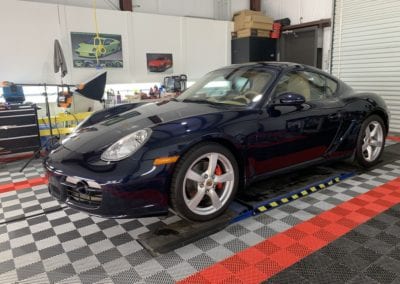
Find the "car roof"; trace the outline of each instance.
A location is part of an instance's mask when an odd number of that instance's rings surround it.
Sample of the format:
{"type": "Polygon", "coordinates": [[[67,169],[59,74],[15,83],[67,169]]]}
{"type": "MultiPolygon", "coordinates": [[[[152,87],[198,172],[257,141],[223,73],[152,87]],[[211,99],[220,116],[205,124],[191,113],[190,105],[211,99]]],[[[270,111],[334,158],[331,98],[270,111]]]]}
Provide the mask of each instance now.
{"type": "Polygon", "coordinates": [[[330,74],[318,68],[303,64],[291,62],[287,62],[267,61],[263,61],[261,62],[254,62],[246,63],[234,64],[220,68],[221,70],[227,68],[240,68],[245,67],[243,68],[254,67],[264,67],[279,71],[288,70],[295,68],[305,68],[311,71],[313,71],[335,79],[337,81],[341,81],[330,74]]]}
{"type": "Polygon", "coordinates": [[[289,62],[266,61],[265,61],[260,61],[262,62],[251,62],[247,63],[233,64],[226,67],[238,67],[236,68],[245,67],[249,67],[253,66],[256,67],[260,66],[267,67],[271,67],[275,69],[277,68],[282,69],[284,69],[292,67],[305,67],[305,65],[297,63],[289,62]]]}

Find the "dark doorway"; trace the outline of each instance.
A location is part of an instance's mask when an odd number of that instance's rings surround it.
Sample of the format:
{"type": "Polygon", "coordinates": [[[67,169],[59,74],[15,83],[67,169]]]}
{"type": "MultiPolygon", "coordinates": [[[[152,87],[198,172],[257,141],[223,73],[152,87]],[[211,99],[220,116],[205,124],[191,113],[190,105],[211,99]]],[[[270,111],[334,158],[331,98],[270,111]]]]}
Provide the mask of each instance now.
{"type": "Polygon", "coordinates": [[[318,50],[318,27],[310,27],[306,28],[296,29],[283,31],[279,44],[280,61],[301,63],[316,67],[321,68],[322,58],[322,52],[318,50]]]}

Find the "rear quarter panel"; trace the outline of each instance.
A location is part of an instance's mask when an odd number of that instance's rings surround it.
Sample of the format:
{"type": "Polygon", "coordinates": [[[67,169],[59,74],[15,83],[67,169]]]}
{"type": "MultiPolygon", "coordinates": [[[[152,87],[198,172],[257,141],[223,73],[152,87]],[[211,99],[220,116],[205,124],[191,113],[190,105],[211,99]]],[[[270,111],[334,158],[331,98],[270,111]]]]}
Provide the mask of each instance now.
{"type": "Polygon", "coordinates": [[[383,120],[387,130],[389,125],[389,113],[385,101],[381,97],[374,93],[351,93],[342,95],[341,99],[344,103],[343,122],[344,127],[342,132],[343,136],[337,138],[342,140],[341,146],[338,149],[338,151],[350,151],[355,149],[360,129],[362,124],[366,118],[374,114],[379,115],[383,120]]]}

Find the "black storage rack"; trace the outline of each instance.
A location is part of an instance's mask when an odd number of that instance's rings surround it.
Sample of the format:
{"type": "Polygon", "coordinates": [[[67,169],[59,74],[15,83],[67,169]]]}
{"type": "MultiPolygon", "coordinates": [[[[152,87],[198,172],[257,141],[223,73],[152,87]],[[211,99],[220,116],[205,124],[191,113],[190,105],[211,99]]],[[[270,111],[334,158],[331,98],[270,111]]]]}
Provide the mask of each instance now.
{"type": "Polygon", "coordinates": [[[11,104],[5,109],[0,109],[0,155],[6,155],[10,154],[34,151],[38,150],[40,147],[40,137],[37,114],[37,108],[35,104],[11,104]]]}

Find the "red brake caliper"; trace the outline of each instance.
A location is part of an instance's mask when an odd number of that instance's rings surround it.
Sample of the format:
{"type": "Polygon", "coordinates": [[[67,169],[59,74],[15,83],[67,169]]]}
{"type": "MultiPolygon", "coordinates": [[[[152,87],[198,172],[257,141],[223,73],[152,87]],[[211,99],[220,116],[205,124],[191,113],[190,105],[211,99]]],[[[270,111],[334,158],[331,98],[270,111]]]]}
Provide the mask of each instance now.
{"type": "MultiPolygon", "coordinates": [[[[219,176],[223,174],[222,169],[217,163],[215,171],[215,175],[219,176]]],[[[218,189],[222,189],[223,187],[223,183],[218,183],[216,187],[218,189]]]]}

